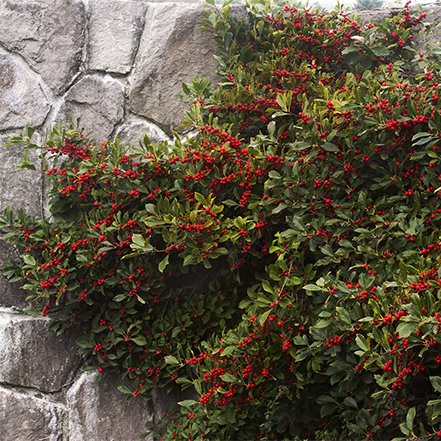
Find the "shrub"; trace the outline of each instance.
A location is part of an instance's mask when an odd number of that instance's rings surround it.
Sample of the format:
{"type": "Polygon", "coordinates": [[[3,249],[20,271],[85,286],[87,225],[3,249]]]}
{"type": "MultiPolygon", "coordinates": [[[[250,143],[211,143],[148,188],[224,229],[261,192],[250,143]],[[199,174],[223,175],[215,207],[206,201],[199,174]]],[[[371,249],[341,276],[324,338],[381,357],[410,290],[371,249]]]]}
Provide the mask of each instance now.
{"type": "MultiPolygon", "coordinates": [[[[186,117],[187,125],[199,127],[199,137],[153,146],[146,136],[139,147],[124,147],[118,140],[97,146],[75,126],[54,128],[42,149],[43,169],[53,186],[50,195],[51,220],[40,220],[7,210],[0,220],[7,239],[23,246],[22,262],[9,262],[3,273],[15,280],[24,280],[39,308],[33,312],[53,317],[55,331],[80,325],[79,353],[94,362],[88,369],[119,369],[134,382],[133,390],[120,388],[131,397],[148,394],[152,387],[193,386],[200,399],[181,401],[181,411],[157,433],[165,439],[372,439],[441,439],[440,312],[441,274],[439,229],[441,164],[438,150],[441,136],[439,59],[436,52],[421,55],[413,48],[411,31],[426,15],[413,16],[407,8],[391,19],[363,26],[356,19],[336,10],[329,15],[286,5],[251,3],[246,21],[231,15],[228,3],[202,21],[218,43],[221,82],[216,91],[208,81],[198,78],[183,87],[183,97],[194,102],[186,117]]],[[[34,147],[31,128],[10,142],[34,147]]],[[[22,167],[32,167],[26,156],[22,167]]]]}

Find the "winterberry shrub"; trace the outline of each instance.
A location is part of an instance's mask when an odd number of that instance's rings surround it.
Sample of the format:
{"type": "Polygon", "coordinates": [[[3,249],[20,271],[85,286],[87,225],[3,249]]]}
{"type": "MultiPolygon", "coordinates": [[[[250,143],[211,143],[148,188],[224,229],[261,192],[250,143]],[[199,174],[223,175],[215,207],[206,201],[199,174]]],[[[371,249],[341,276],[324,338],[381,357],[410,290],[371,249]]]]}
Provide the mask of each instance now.
{"type": "MultiPolygon", "coordinates": [[[[148,394],[153,387],[193,387],[199,399],[182,401],[179,413],[155,433],[163,439],[201,440],[308,439],[441,439],[441,243],[438,223],[441,219],[440,103],[441,75],[437,49],[420,55],[412,45],[413,32],[426,15],[405,9],[391,19],[365,25],[341,11],[329,13],[279,4],[249,2],[247,19],[236,18],[228,3],[202,21],[217,43],[221,82],[215,90],[209,80],[197,78],[183,88],[183,98],[194,102],[186,115],[186,125],[198,128],[199,137],[153,146],[146,136],[137,147],[121,145],[118,140],[98,145],[83,134],[77,125],[55,127],[41,148],[42,168],[52,186],[49,196],[51,219],[40,219],[7,210],[0,220],[6,239],[21,246],[23,260],[8,262],[3,273],[13,280],[23,280],[38,308],[31,312],[51,316],[57,333],[73,325],[83,329],[78,352],[91,361],[90,369],[118,369],[133,381],[133,389],[120,388],[131,397],[148,394]]],[[[33,149],[31,128],[10,141],[33,149]]],[[[26,155],[22,168],[33,168],[26,155]]]]}

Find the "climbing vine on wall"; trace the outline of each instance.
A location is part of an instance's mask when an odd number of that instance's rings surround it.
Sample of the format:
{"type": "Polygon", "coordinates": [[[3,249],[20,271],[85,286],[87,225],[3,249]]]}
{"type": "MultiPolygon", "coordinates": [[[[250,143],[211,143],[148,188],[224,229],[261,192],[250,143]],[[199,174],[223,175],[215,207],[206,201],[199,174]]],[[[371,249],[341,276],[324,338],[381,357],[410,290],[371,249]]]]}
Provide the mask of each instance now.
{"type": "Polygon", "coordinates": [[[7,209],[0,220],[6,239],[22,247],[22,261],[8,261],[3,273],[13,280],[23,280],[36,306],[30,313],[50,316],[57,333],[73,325],[82,329],[78,352],[91,362],[89,369],[118,370],[133,381],[133,389],[121,388],[129,396],[147,395],[155,387],[193,387],[199,399],[182,401],[180,411],[161,428],[150,427],[163,439],[210,440],[291,439],[441,439],[441,327],[440,196],[441,166],[440,67],[437,49],[420,55],[412,45],[413,31],[425,17],[421,10],[416,16],[406,8],[390,19],[364,25],[340,10],[329,14],[279,3],[249,2],[247,19],[237,17],[228,5],[210,10],[202,25],[217,41],[220,83],[215,90],[209,80],[197,78],[183,87],[182,98],[193,101],[185,122],[200,132],[196,138],[153,145],[146,135],[138,147],[121,145],[118,140],[97,145],[75,125],[54,127],[41,147],[33,144],[31,127],[10,142],[41,150],[41,167],[31,164],[26,153],[21,168],[41,168],[52,186],[49,196],[51,219],[40,219],[7,209]]]}

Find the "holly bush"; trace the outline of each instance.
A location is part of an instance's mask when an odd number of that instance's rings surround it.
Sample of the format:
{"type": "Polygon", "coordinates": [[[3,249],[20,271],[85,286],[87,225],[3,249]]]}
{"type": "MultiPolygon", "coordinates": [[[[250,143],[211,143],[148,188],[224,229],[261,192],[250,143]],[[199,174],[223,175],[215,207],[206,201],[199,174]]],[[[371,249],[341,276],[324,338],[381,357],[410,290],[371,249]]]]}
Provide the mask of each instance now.
{"type": "Polygon", "coordinates": [[[198,128],[198,136],[153,146],[146,135],[138,147],[120,144],[119,140],[99,144],[82,133],[79,123],[54,127],[41,147],[32,143],[33,129],[27,128],[10,142],[41,150],[41,167],[31,164],[26,153],[21,168],[41,168],[52,186],[49,195],[50,219],[40,219],[7,209],[0,219],[5,239],[21,246],[22,261],[8,261],[2,274],[24,283],[37,307],[29,312],[51,316],[56,332],[75,326],[82,329],[78,352],[91,362],[88,369],[117,370],[133,381],[133,389],[121,388],[129,397],[146,396],[156,387],[193,387],[198,399],[180,401],[180,410],[159,429],[147,424],[162,439],[202,440],[371,439],[441,439],[441,261],[440,220],[441,71],[437,48],[419,54],[412,42],[413,34],[426,15],[405,8],[391,19],[365,24],[339,10],[329,13],[278,3],[248,2],[246,19],[231,13],[230,4],[210,9],[203,25],[217,43],[220,82],[215,89],[208,80],[196,77],[191,84],[184,84],[181,98],[193,102],[186,114],[186,126],[198,128]]]}

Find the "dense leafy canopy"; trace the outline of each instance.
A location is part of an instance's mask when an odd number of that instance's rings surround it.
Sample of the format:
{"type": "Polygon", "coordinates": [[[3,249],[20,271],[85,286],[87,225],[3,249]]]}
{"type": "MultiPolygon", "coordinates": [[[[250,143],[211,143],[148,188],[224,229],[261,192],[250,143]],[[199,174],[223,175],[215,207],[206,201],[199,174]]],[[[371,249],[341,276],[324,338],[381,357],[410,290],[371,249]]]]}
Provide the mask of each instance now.
{"type": "Polygon", "coordinates": [[[383,6],[383,0],[356,0],[355,4],[354,5],[354,9],[365,10],[369,10],[373,9],[380,8],[383,6]]]}
{"type": "MultiPolygon", "coordinates": [[[[426,14],[413,15],[406,9],[391,19],[364,25],[339,10],[323,16],[321,11],[250,2],[246,19],[225,4],[202,21],[218,43],[221,82],[216,89],[204,78],[183,86],[183,98],[194,102],[186,117],[187,124],[200,130],[196,138],[153,146],[146,136],[138,147],[121,146],[118,140],[97,145],[74,127],[55,127],[41,148],[42,167],[53,186],[50,195],[51,220],[40,220],[7,210],[0,220],[6,239],[23,246],[22,262],[9,262],[3,273],[15,280],[24,280],[42,314],[52,316],[57,332],[74,325],[84,330],[78,343],[80,354],[93,361],[90,369],[119,369],[134,382],[134,390],[121,389],[130,396],[147,395],[153,387],[193,386],[199,398],[181,402],[181,411],[161,429],[164,439],[215,440],[361,438],[386,439],[441,439],[441,345],[440,180],[440,67],[437,53],[418,54],[412,44],[412,30],[426,14]]],[[[28,128],[10,142],[34,148],[28,128]]],[[[23,168],[33,168],[26,155],[23,168]]]]}

